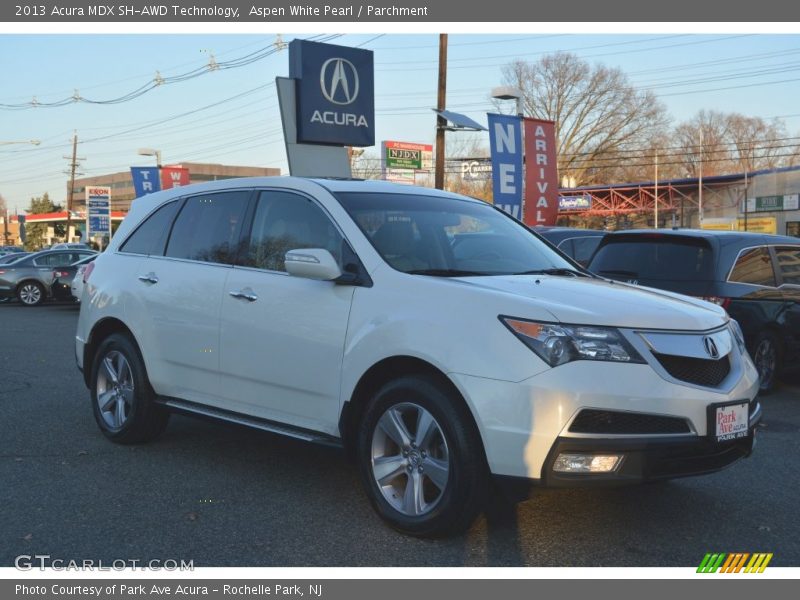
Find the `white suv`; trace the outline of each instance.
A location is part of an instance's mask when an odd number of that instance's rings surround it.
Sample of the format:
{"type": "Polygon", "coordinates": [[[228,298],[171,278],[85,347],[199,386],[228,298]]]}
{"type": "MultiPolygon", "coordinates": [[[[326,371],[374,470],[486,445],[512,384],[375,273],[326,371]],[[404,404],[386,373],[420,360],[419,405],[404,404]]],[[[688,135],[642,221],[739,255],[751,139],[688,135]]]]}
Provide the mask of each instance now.
{"type": "Polygon", "coordinates": [[[558,486],[636,482],[713,472],[751,453],[761,409],[757,400],[758,374],[744,348],[739,328],[719,306],[675,294],[613,282],[589,274],[524,226],[487,203],[434,190],[373,182],[282,177],[230,180],[173,189],[137,199],[106,251],[87,268],[76,341],[77,362],[89,387],[95,419],[105,436],[119,443],[144,442],[162,433],[171,411],[204,415],[306,440],[343,445],[356,459],[365,490],[378,513],[396,528],[421,536],[465,529],[482,508],[491,475],[511,490],[528,490],[531,483],[558,486]]]}

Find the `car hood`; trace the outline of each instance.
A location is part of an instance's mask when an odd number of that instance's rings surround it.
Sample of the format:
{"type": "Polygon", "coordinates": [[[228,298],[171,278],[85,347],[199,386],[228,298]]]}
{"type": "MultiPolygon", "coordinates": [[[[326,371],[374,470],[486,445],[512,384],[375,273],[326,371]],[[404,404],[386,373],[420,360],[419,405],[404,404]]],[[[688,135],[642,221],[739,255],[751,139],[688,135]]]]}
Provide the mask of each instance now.
{"type": "MultiPolygon", "coordinates": [[[[666,291],[597,279],[578,277],[538,275],[513,275],[509,276],[467,277],[458,279],[461,283],[485,289],[498,291],[535,301],[537,307],[543,308],[552,314],[559,322],[575,324],[598,325],[641,329],[706,330],[721,326],[729,319],[724,309],[711,303],[666,291]]],[[[509,315],[525,318],[524,314],[509,315]]]]}

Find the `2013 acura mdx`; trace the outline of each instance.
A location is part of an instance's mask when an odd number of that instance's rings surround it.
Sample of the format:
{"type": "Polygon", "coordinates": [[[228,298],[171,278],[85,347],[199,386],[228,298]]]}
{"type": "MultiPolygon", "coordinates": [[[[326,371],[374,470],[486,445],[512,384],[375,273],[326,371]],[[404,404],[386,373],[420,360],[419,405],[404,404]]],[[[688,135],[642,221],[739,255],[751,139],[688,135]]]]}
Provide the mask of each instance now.
{"type": "Polygon", "coordinates": [[[740,330],[722,308],[701,300],[610,281],[589,274],[508,215],[483,202],[448,193],[381,182],[281,177],[221,181],[164,191],[137,199],[106,251],[87,267],[76,341],[77,363],[83,371],[97,424],[107,437],[118,443],[144,442],[161,434],[172,411],[204,415],[306,440],[344,445],[357,462],[364,489],[378,513],[395,528],[417,535],[445,534],[467,528],[483,506],[491,476],[513,489],[536,484],[559,486],[629,483],[714,472],[750,454],[760,414],[757,373],[745,349],[740,330]]]}

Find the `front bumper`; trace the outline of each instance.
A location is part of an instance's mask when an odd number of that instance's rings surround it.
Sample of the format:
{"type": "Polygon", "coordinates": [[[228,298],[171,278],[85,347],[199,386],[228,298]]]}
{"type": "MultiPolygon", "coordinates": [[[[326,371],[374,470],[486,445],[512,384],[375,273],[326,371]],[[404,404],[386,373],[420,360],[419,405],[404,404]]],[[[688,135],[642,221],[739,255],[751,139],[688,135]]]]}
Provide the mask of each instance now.
{"type": "Polygon", "coordinates": [[[622,439],[557,437],[545,461],[540,479],[499,475],[494,476],[496,484],[508,497],[518,501],[529,498],[532,490],[538,487],[605,487],[637,484],[707,474],[719,471],[750,455],[756,443],[756,434],[762,413],[759,401],[755,400],[751,402],[748,436],[736,440],[718,443],[709,436],[678,436],[667,438],[622,439]],[[560,453],[595,454],[622,454],[622,460],[612,473],[587,473],[575,474],[553,471],[553,464],[560,453]]]}
{"type": "MultiPolygon", "coordinates": [[[[614,444],[631,452],[643,452],[644,457],[659,455],[655,448],[674,449],[684,445],[702,455],[707,452],[708,410],[710,406],[737,401],[752,402],[758,391],[758,374],[748,358],[724,381],[724,389],[712,389],[672,382],[659,375],[651,366],[579,361],[556,367],[521,382],[509,382],[451,373],[451,377],[470,407],[481,434],[490,470],[496,476],[520,477],[529,480],[549,480],[553,449],[560,444],[573,444],[581,449],[596,444],[614,444]],[[592,432],[578,433],[569,429],[573,420],[583,409],[589,409],[678,418],[688,423],[687,431],[679,435],[657,435],[652,433],[615,435],[592,432]],[[653,449],[646,453],[643,448],[649,443],[653,449]]],[[[632,457],[628,469],[634,468],[637,459],[632,457]]],[[[641,459],[642,465],[653,461],[641,459]]]]}

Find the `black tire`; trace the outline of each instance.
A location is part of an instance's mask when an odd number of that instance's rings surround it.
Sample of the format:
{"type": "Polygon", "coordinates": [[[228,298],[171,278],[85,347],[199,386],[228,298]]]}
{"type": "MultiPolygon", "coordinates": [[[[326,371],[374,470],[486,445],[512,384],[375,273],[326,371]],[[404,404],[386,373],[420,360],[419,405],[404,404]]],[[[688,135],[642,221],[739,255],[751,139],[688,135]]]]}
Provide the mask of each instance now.
{"type": "Polygon", "coordinates": [[[35,281],[23,281],[17,288],[17,300],[24,306],[32,307],[40,305],[47,297],[44,287],[39,283],[35,281]]]}
{"type": "Polygon", "coordinates": [[[154,392],[148,380],[145,367],[137,347],[129,336],[117,333],[109,336],[100,344],[92,360],[91,369],[91,398],[94,416],[99,427],[105,436],[116,443],[125,444],[141,443],[153,440],[163,432],[168,422],[170,414],[168,408],[156,404],[154,392]],[[119,356],[123,357],[129,368],[128,374],[118,377],[119,384],[115,386],[103,364],[107,358],[114,365],[120,365],[119,356]],[[103,411],[98,397],[98,393],[107,395],[103,398],[105,405],[112,401],[117,409],[121,400],[124,406],[121,412],[125,418],[116,420],[117,410],[103,411]],[[129,379],[133,384],[132,389],[128,389],[124,383],[129,379]],[[113,388],[118,394],[107,399],[113,388]]]}
{"type": "MultiPolygon", "coordinates": [[[[376,512],[392,527],[404,533],[424,537],[455,534],[466,530],[485,506],[488,488],[488,469],[479,432],[463,401],[455,392],[432,377],[422,376],[405,376],[387,383],[369,400],[359,424],[356,449],[359,470],[364,488],[376,512]],[[432,471],[424,474],[420,465],[419,485],[438,494],[437,499],[429,504],[426,512],[412,516],[403,512],[391,504],[378,484],[373,469],[373,444],[377,435],[392,443],[377,424],[389,409],[402,410],[405,407],[421,407],[435,419],[436,431],[435,436],[446,444],[448,471],[446,483],[443,488],[433,487],[432,471]]],[[[415,468],[409,464],[410,459],[398,445],[399,455],[390,460],[405,460],[404,466],[393,481],[399,486],[409,484],[411,477],[403,468],[412,474],[415,468]]],[[[388,495],[398,504],[403,494],[388,495]]],[[[433,459],[433,454],[426,458],[426,452],[421,452],[424,460],[433,459]]],[[[411,439],[416,439],[416,429],[411,439]]],[[[413,426],[406,430],[410,434],[413,426]]]]}
{"type": "Polygon", "coordinates": [[[760,394],[768,394],[775,390],[778,375],[780,371],[782,362],[782,354],[779,339],[772,331],[764,331],[758,337],[753,347],[752,359],[760,375],[760,394]]]}

